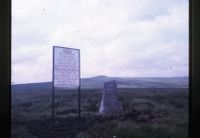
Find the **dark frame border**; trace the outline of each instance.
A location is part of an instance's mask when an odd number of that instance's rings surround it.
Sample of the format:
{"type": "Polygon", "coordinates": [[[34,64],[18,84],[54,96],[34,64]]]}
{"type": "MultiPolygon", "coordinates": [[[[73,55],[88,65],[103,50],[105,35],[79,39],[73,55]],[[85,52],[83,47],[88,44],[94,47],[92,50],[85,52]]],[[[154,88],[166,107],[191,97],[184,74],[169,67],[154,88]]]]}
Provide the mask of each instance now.
{"type": "MultiPolygon", "coordinates": [[[[0,137],[10,137],[11,125],[11,93],[10,95],[11,89],[11,0],[1,0],[0,9],[0,65],[0,133],[0,137]]],[[[190,91],[189,98],[189,111],[190,115],[189,124],[190,127],[189,131],[190,137],[200,137],[200,123],[199,119],[200,115],[200,78],[200,68],[199,64],[200,56],[199,58],[200,52],[200,47],[199,49],[200,43],[200,21],[198,0],[189,0],[189,13],[190,17],[189,24],[189,52],[189,73],[190,79],[189,83],[190,87],[189,86],[190,91]]]]}
{"type": "Polygon", "coordinates": [[[11,0],[2,0],[0,6],[0,137],[5,138],[11,137],[11,132],[10,134],[11,128],[11,93],[10,95],[11,89],[11,0]]]}
{"type": "Polygon", "coordinates": [[[189,0],[189,31],[189,74],[190,78],[189,83],[189,92],[190,90],[189,97],[189,135],[191,138],[195,138],[200,137],[200,123],[199,119],[200,115],[200,71],[200,65],[198,59],[200,59],[199,55],[200,53],[200,18],[199,14],[200,12],[199,7],[198,0],[189,0]]]}

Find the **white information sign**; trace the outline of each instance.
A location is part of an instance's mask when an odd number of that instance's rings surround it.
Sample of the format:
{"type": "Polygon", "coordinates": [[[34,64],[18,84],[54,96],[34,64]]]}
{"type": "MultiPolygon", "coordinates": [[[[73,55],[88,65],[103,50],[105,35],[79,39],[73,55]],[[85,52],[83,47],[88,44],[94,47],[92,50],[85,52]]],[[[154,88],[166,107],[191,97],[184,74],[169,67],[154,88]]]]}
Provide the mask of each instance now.
{"type": "Polygon", "coordinates": [[[54,70],[53,71],[54,87],[59,87],[72,88],[76,87],[76,89],[79,85],[80,77],[80,50],[78,49],[74,49],[70,48],[60,47],[54,46],[53,55],[54,55],[53,62],[54,65],[53,66],[54,70]]]}

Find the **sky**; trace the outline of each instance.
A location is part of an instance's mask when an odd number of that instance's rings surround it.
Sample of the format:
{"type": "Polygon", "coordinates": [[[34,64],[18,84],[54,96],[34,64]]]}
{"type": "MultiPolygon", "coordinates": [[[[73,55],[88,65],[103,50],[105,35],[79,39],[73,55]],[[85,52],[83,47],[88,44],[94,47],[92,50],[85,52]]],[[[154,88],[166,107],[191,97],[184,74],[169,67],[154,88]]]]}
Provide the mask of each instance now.
{"type": "Polygon", "coordinates": [[[53,46],[60,46],[80,49],[81,57],[81,78],[103,75],[115,77],[175,77],[188,76],[189,31],[188,24],[189,5],[187,0],[58,0],[12,0],[12,50],[11,79],[14,84],[27,83],[52,81],[52,52],[53,46]]]}

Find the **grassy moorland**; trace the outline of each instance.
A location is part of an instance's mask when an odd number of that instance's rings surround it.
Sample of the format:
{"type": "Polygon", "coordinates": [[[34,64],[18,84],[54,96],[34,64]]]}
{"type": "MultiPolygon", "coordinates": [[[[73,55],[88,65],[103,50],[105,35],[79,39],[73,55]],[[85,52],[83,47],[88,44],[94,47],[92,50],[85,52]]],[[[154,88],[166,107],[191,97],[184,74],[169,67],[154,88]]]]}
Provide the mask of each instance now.
{"type": "Polygon", "coordinates": [[[56,112],[54,124],[51,120],[51,91],[47,90],[31,90],[12,92],[12,100],[11,115],[12,127],[11,132],[12,138],[115,138],[188,138],[188,89],[184,88],[138,88],[124,89],[126,88],[118,90],[119,99],[122,103],[124,109],[123,114],[119,117],[102,117],[98,115],[98,110],[101,97],[101,89],[85,89],[81,91],[81,112],[82,117],[78,120],[77,109],[77,91],[56,91],[55,114],[56,112]]]}

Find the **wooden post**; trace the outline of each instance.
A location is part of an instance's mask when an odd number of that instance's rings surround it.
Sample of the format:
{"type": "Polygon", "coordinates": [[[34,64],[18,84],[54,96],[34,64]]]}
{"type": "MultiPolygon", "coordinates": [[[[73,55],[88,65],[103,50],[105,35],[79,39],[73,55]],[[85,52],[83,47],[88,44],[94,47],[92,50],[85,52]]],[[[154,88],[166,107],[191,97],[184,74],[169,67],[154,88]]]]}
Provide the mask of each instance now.
{"type": "Polygon", "coordinates": [[[81,74],[80,67],[80,49],[79,52],[79,81],[78,94],[78,116],[80,120],[81,114],[81,93],[80,95],[81,91],[81,82],[80,75],[81,77],[80,72],[81,74]]]}
{"type": "Polygon", "coordinates": [[[80,94],[80,85],[78,88],[78,116],[80,119],[81,115],[81,107],[80,94]]]}
{"type": "Polygon", "coordinates": [[[54,114],[55,100],[55,87],[53,87],[52,90],[52,114],[51,112],[52,116],[52,121],[54,121],[54,114]]]}
{"type": "Polygon", "coordinates": [[[52,121],[54,121],[54,113],[55,99],[55,93],[54,80],[54,55],[55,51],[54,53],[55,47],[53,47],[53,62],[52,67],[53,65],[52,72],[52,110],[51,111],[52,121]]]}

